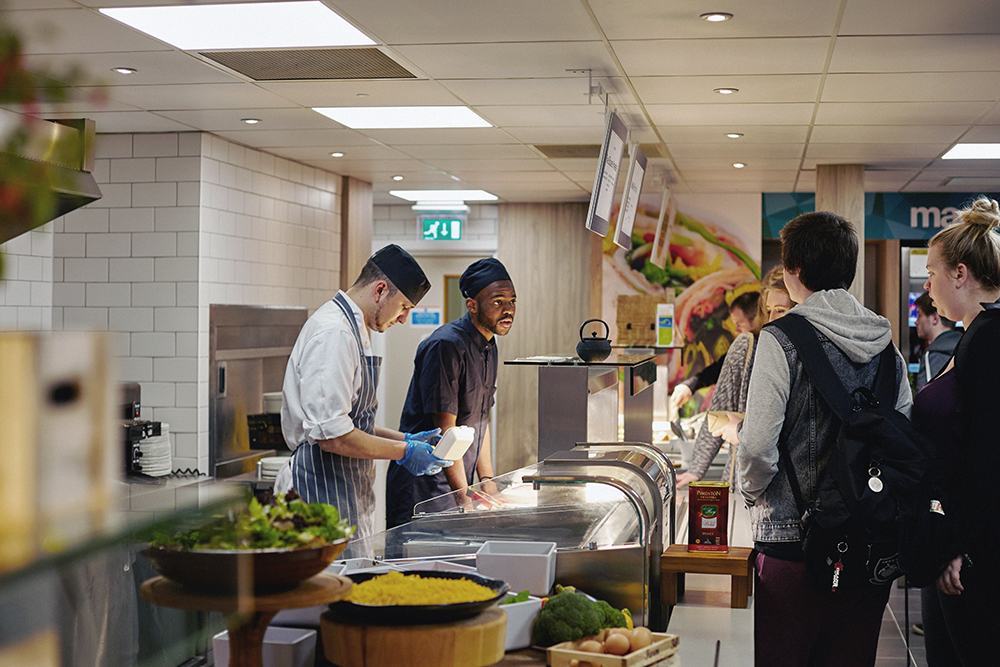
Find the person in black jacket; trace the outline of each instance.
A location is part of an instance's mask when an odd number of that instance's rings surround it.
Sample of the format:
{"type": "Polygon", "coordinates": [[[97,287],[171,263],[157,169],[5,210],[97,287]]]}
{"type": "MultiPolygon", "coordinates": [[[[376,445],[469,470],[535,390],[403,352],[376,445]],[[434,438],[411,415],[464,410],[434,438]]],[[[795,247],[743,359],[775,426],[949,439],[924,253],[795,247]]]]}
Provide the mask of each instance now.
{"type": "Polygon", "coordinates": [[[957,213],[960,222],[941,231],[930,240],[927,265],[929,276],[924,286],[938,311],[947,318],[965,323],[966,329],[948,366],[915,394],[913,416],[916,426],[934,440],[944,499],[944,511],[954,527],[954,542],[948,546],[952,557],[934,587],[923,588],[921,594],[928,667],[997,664],[994,632],[1000,625],[1000,607],[996,604],[1000,586],[1000,489],[987,478],[1000,469],[1000,445],[996,431],[1000,418],[1000,404],[996,399],[996,383],[1000,373],[1000,278],[1000,207],[996,201],[982,196],[969,207],[957,213]]]}
{"type": "Polygon", "coordinates": [[[913,302],[917,311],[916,326],[917,336],[926,342],[927,346],[919,356],[919,368],[916,378],[917,391],[939,373],[949,361],[963,333],[959,330],[955,330],[955,323],[939,314],[934,306],[928,293],[925,292],[913,302]]]}

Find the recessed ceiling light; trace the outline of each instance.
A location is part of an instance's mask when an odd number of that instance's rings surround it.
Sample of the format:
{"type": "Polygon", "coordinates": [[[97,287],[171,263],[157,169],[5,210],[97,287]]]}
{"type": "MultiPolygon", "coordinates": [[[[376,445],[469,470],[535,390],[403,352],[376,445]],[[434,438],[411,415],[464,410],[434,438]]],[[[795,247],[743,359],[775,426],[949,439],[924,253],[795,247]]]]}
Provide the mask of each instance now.
{"type": "Polygon", "coordinates": [[[396,175],[392,177],[392,180],[396,181],[400,181],[404,180],[404,177],[401,175],[396,175]]]}
{"type": "Polygon", "coordinates": [[[958,144],[944,154],[941,159],[1000,159],[1000,144],[996,143],[967,143],[965,144],[958,144]]]}
{"type": "Polygon", "coordinates": [[[261,119],[255,118],[244,118],[240,120],[249,125],[253,125],[258,123],[261,122],[261,119]]]}
{"type": "Polygon", "coordinates": [[[741,133],[731,132],[733,133],[728,133],[725,135],[729,138],[733,139],[737,139],[742,137],[745,136],[741,133]]]}
{"type": "Polygon", "coordinates": [[[330,156],[335,158],[339,158],[344,156],[344,152],[332,152],[331,151],[330,156]]]}
{"type": "Polygon", "coordinates": [[[483,190],[395,190],[388,193],[405,200],[416,202],[433,202],[437,203],[448,202],[483,201],[496,201],[498,197],[483,190]]]}
{"type": "Polygon", "coordinates": [[[128,75],[133,74],[137,72],[137,70],[133,68],[125,67],[116,67],[111,70],[119,74],[128,75]]]}
{"type": "Polygon", "coordinates": [[[369,96],[369,94],[367,93],[357,93],[356,96],[360,98],[365,98],[369,96]]]}
{"type": "Polygon", "coordinates": [[[99,10],[103,14],[183,50],[358,46],[372,46],[374,42],[318,0],[288,2],[270,2],[227,4],[103,8],[99,10]]]}
{"type": "Polygon", "coordinates": [[[728,95],[733,94],[739,92],[738,88],[732,88],[725,87],[719,88],[714,89],[714,92],[724,95],[728,95]]]}
{"type": "Polygon", "coordinates": [[[423,106],[401,107],[350,107],[314,108],[314,110],[352,129],[390,129],[441,128],[491,127],[493,126],[466,106],[423,106]]]}
{"type": "Polygon", "coordinates": [[[733,14],[722,12],[708,12],[700,15],[700,18],[709,22],[721,22],[729,20],[733,18],[733,14]]]}
{"type": "Polygon", "coordinates": [[[738,169],[742,169],[746,166],[745,163],[738,162],[734,163],[733,162],[733,167],[738,169]]]}

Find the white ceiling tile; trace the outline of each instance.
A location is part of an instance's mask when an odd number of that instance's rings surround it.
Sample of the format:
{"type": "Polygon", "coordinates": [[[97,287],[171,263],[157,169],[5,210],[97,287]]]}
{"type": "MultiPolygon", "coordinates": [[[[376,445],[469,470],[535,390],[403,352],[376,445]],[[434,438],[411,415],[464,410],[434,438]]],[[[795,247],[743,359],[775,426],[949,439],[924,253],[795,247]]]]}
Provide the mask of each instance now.
{"type": "Polygon", "coordinates": [[[665,126],[678,125],[693,125],[702,126],[707,124],[724,126],[726,131],[737,125],[755,124],[764,125],[802,125],[810,123],[814,104],[734,104],[722,102],[718,104],[697,104],[651,105],[646,107],[654,124],[665,126]]]}
{"type": "Polygon", "coordinates": [[[404,153],[417,159],[463,158],[480,159],[512,159],[517,158],[530,159],[540,157],[539,153],[525,146],[518,144],[497,144],[451,145],[444,144],[440,145],[409,145],[398,149],[404,153]]]}
{"type": "Polygon", "coordinates": [[[810,143],[806,153],[806,159],[839,159],[848,162],[902,158],[919,158],[933,159],[945,151],[950,146],[944,143],[934,144],[865,143],[847,144],[849,143],[830,144],[810,143]]]}
{"type": "MultiPolygon", "coordinates": [[[[968,126],[960,125],[817,125],[812,130],[810,141],[815,144],[852,143],[950,143],[956,140],[966,132],[968,126]]],[[[997,132],[1000,137],[1000,127],[997,132]]]]}
{"type": "Polygon", "coordinates": [[[398,145],[402,146],[411,145],[442,144],[473,144],[477,143],[488,144],[519,143],[505,131],[498,128],[465,128],[443,129],[430,128],[432,129],[413,129],[383,130],[373,129],[360,131],[361,134],[388,145],[398,145]]]}
{"type": "Polygon", "coordinates": [[[993,105],[986,102],[954,102],[864,103],[855,104],[845,103],[824,102],[818,106],[815,122],[822,125],[858,125],[859,121],[869,125],[888,125],[892,124],[911,125],[943,125],[971,124],[984,115],[993,105]]]}
{"type": "Polygon", "coordinates": [[[236,113],[231,109],[197,109],[165,110],[157,112],[163,116],[213,132],[245,132],[249,135],[272,136],[299,135],[286,145],[297,145],[316,140],[316,137],[337,137],[357,143],[372,143],[354,130],[343,128],[326,117],[307,108],[296,107],[294,108],[270,108],[236,113]],[[245,117],[259,118],[261,122],[251,127],[241,121],[245,117]]]}
{"type": "Polygon", "coordinates": [[[497,172],[508,171],[550,171],[554,169],[543,159],[521,159],[499,160],[484,159],[480,160],[468,159],[442,159],[426,159],[424,162],[434,167],[450,173],[463,170],[482,171],[489,169],[497,172]]]}
{"type": "MultiPolygon", "coordinates": [[[[233,75],[180,51],[166,50],[158,51],[80,53],[69,58],[61,54],[46,54],[27,56],[25,65],[31,70],[45,73],[72,72],[66,68],[70,62],[84,73],[83,82],[97,84],[111,88],[119,86],[145,86],[169,84],[214,83],[229,83],[239,81],[233,75]],[[129,67],[137,70],[134,74],[124,75],[111,71],[116,67],[129,67]]],[[[78,80],[75,85],[82,85],[78,80]]]]}
{"type": "MultiPolygon", "coordinates": [[[[93,112],[88,113],[84,116],[95,121],[96,132],[133,133],[167,132],[190,131],[194,128],[176,122],[153,113],[141,111],[118,111],[109,113],[93,112]]],[[[74,112],[64,113],[45,113],[46,118],[61,118],[65,119],[80,118],[81,114],[74,112]]]]}
{"type": "Polygon", "coordinates": [[[757,143],[796,143],[805,142],[810,128],[806,125],[790,126],[772,125],[747,125],[740,123],[724,127],[716,125],[708,126],[683,125],[661,126],[661,132],[669,148],[673,143],[727,143],[731,142],[752,144],[757,143]],[[725,136],[730,132],[740,133],[744,136],[735,140],[725,136]]]}
{"type": "Polygon", "coordinates": [[[258,82],[258,86],[294,103],[307,107],[405,106],[440,106],[455,105],[463,103],[440,83],[435,81],[417,79],[413,80],[370,80],[348,81],[277,81],[258,82]]]}
{"type": "Polygon", "coordinates": [[[553,41],[567,40],[600,38],[582,3],[564,0],[504,0],[503,5],[487,0],[423,0],[410,11],[403,12],[397,0],[366,0],[359,2],[348,0],[333,0],[330,4],[344,17],[388,44],[437,44],[450,42],[553,41]],[[404,12],[406,19],[399,19],[404,12]]]}
{"type": "Polygon", "coordinates": [[[441,80],[454,79],[492,79],[546,77],[565,77],[568,69],[592,69],[595,76],[612,76],[617,74],[614,62],[600,41],[576,41],[572,42],[526,42],[491,44],[467,44],[396,46],[395,49],[433,78],[441,80]]]}
{"type": "MultiPolygon", "coordinates": [[[[448,80],[444,85],[459,99],[470,106],[549,105],[573,105],[590,104],[603,107],[604,101],[598,95],[588,95],[591,83],[586,74],[576,74],[560,78],[518,79],[448,80]]],[[[621,78],[617,77],[593,80],[593,85],[601,85],[603,91],[614,95],[619,105],[632,105],[636,103],[621,78]]]]}
{"type": "Polygon", "coordinates": [[[933,1],[923,0],[916,2],[909,0],[881,0],[874,2],[867,0],[852,0],[845,3],[845,9],[840,28],[841,35],[925,35],[929,34],[956,35],[961,40],[965,35],[979,33],[1000,33],[1000,15],[993,0],[965,0],[949,3],[946,7],[933,1]]]}
{"type": "Polygon", "coordinates": [[[753,144],[730,141],[729,143],[683,144],[672,143],[669,147],[671,155],[675,160],[692,157],[721,158],[745,162],[761,158],[802,158],[805,143],[793,144],[765,143],[753,144]]]}
{"type": "Polygon", "coordinates": [[[603,128],[605,124],[605,114],[603,106],[582,104],[577,106],[560,105],[542,106],[482,106],[476,108],[477,113],[496,125],[506,127],[528,126],[532,127],[550,125],[556,127],[594,127],[603,128]]]}
{"type": "Polygon", "coordinates": [[[1000,143],[1000,125],[981,125],[976,127],[972,127],[960,137],[960,141],[964,143],[1000,143]]]}
{"type": "Polygon", "coordinates": [[[247,113],[240,113],[239,110],[289,107],[287,101],[252,84],[239,82],[226,83],[175,85],[163,85],[146,87],[128,86],[116,86],[108,89],[108,94],[111,99],[153,110],[190,109],[233,109],[235,114],[245,118],[247,113]]]}
{"type": "Polygon", "coordinates": [[[959,40],[952,35],[923,35],[901,36],[881,34],[877,36],[846,36],[838,38],[830,65],[830,72],[837,73],[885,72],[957,72],[980,71],[984,69],[1000,70],[1000,40],[993,34],[963,34],[959,40]]]}
{"type": "Polygon", "coordinates": [[[805,35],[830,35],[834,29],[841,0],[768,0],[766,5],[756,0],[731,0],[710,7],[702,0],[673,0],[669,3],[646,0],[598,0],[589,3],[610,40],[632,39],[693,38],[781,37],[805,35]],[[720,23],[710,23],[700,19],[700,15],[711,10],[725,11],[734,14],[735,19],[720,23]]]}
{"type": "Polygon", "coordinates": [[[31,55],[40,54],[64,54],[69,55],[113,51],[117,52],[173,50],[170,46],[92,10],[77,7],[73,9],[59,9],[36,11],[4,11],[4,20],[20,34],[23,53],[31,55]]]}
{"type": "Polygon", "coordinates": [[[647,105],[679,103],[690,104],[738,103],[815,102],[819,93],[822,75],[802,75],[791,74],[778,76],[752,75],[711,76],[635,77],[631,80],[642,103],[647,105]],[[737,88],[739,92],[731,95],[723,96],[713,91],[724,87],[737,88]]]}
{"type": "Polygon", "coordinates": [[[645,76],[684,75],[801,74],[819,73],[823,71],[830,42],[829,38],[784,38],[777,39],[682,40],[678,39],[612,42],[612,46],[628,77],[645,76]]]}
{"type": "Polygon", "coordinates": [[[796,157],[788,158],[759,158],[745,162],[746,167],[738,169],[731,166],[736,160],[712,157],[687,157],[674,159],[679,171],[686,174],[689,170],[698,171],[704,171],[715,170],[720,174],[720,178],[731,178],[736,179],[745,178],[746,174],[767,171],[798,170],[801,159],[796,157]]]}
{"type": "Polygon", "coordinates": [[[986,77],[977,72],[926,73],[854,74],[832,74],[827,77],[821,102],[935,102],[945,104],[969,101],[995,101],[1000,93],[1000,76],[986,77]]]}

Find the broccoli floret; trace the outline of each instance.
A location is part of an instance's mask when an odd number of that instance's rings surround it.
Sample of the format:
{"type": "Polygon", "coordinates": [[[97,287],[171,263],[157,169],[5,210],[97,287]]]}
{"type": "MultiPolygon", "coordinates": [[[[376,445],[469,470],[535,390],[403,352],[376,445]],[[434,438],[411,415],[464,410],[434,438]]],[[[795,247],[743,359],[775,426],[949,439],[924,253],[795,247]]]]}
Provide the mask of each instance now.
{"type": "Polygon", "coordinates": [[[586,636],[595,634],[603,627],[604,615],[587,596],[578,592],[561,592],[547,601],[535,622],[533,628],[534,642],[543,647],[566,641],[574,641],[586,636]]]}
{"type": "Polygon", "coordinates": [[[627,622],[623,613],[619,610],[615,609],[607,602],[603,600],[597,600],[594,604],[603,615],[602,628],[627,627],[627,622]]]}

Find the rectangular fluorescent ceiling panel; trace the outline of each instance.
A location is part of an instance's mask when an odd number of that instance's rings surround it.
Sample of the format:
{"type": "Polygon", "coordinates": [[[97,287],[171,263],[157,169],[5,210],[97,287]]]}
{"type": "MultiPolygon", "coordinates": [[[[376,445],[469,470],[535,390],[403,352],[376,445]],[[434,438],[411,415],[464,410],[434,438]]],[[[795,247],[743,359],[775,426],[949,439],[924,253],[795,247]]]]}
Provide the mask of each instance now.
{"type": "Polygon", "coordinates": [[[499,197],[482,190],[392,190],[389,194],[411,202],[432,203],[442,204],[447,202],[484,201],[496,201],[499,197]]]}
{"type": "Polygon", "coordinates": [[[942,156],[942,159],[1000,159],[1000,144],[996,143],[968,143],[966,144],[958,144],[942,156]]]}
{"type": "Polygon", "coordinates": [[[373,41],[318,0],[309,1],[107,8],[100,9],[101,13],[183,50],[359,46],[375,45],[373,41]]]}
{"type": "Polygon", "coordinates": [[[465,106],[400,106],[398,107],[349,107],[315,108],[312,109],[351,129],[404,129],[492,127],[492,125],[465,106]]]}

